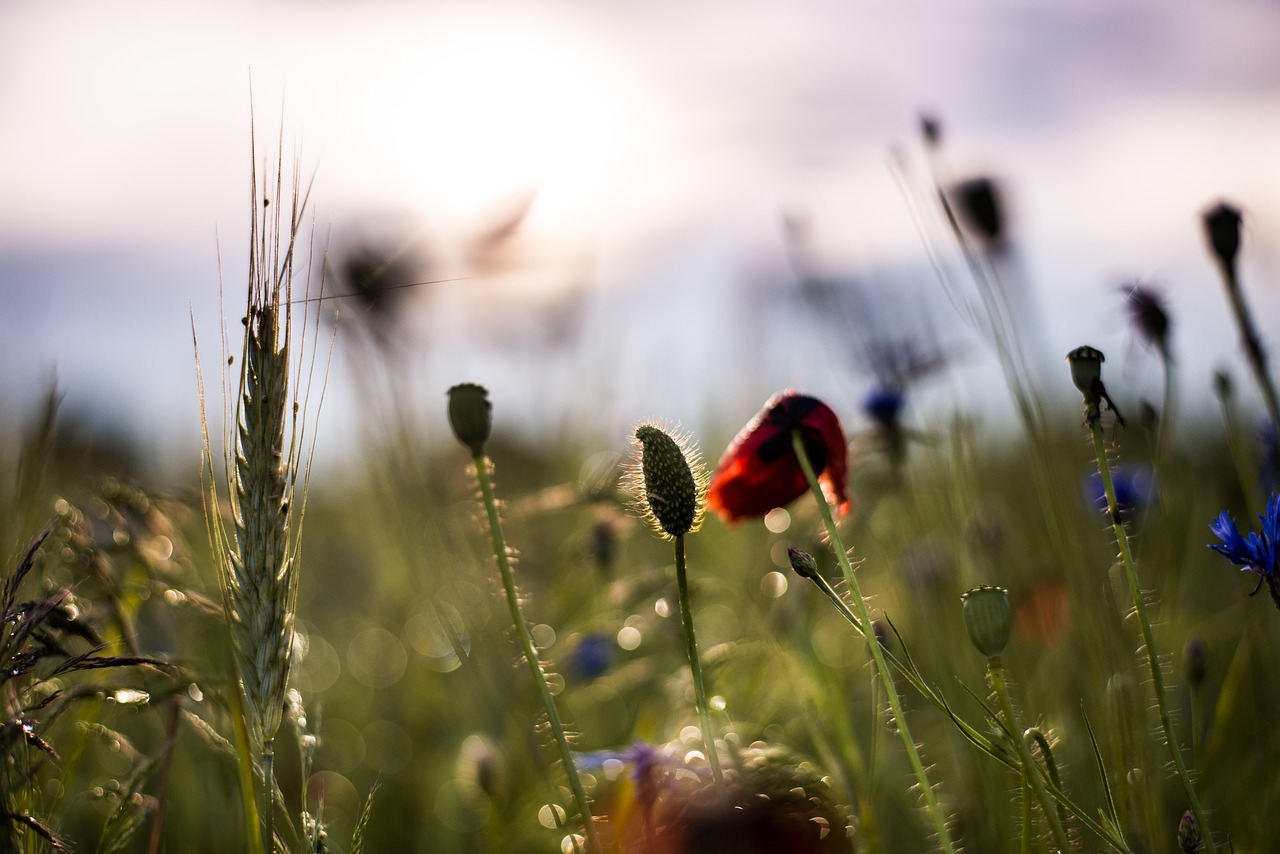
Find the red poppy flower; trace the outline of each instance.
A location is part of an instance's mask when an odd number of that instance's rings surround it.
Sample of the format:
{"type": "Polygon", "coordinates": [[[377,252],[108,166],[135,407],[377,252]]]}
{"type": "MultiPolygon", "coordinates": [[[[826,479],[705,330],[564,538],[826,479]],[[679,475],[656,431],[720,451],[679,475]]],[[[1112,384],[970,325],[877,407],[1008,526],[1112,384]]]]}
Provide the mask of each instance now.
{"type": "Polygon", "coordinates": [[[761,516],[796,499],[808,491],[808,484],[792,446],[791,431],[799,430],[807,454],[828,500],[842,514],[849,510],[850,502],[846,494],[847,448],[844,433],[834,412],[816,398],[789,392],[771,398],[761,413],[735,438],[722,458],[713,476],[707,495],[707,504],[731,524],[743,518],[761,516]]]}

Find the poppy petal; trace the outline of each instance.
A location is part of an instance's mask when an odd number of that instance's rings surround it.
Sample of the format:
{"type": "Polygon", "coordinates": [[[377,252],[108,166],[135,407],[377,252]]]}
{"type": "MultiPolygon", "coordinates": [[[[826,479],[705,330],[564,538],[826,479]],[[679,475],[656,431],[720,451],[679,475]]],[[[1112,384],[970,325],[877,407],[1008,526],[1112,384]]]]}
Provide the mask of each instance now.
{"type": "Polygon", "coordinates": [[[808,485],[791,445],[791,431],[798,430],[828,500],[842,514],[851,506],[846,492],[847,448],[843,432],[835,413],[818,399],[794,393],[785,393],[771,399],[762,411],[738,434],[720,461],[707,494],[707,504],[731,524],[743,518],[762,516],[777,507],[785,506],[807,492],[808,485]]]}

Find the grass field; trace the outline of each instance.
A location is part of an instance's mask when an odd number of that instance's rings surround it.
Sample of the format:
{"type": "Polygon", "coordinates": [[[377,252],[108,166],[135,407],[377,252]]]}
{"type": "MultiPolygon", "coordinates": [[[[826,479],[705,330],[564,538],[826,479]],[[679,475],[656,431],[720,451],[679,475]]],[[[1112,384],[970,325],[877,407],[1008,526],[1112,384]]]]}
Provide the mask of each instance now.
{"type": "MultiPolygon", "coordinates": [[[[1276,585],[1274,459],[1258,442],[1250,395],[1221,390],[1222,421],[1186,425],[1134,410],[1120,382],[1081,386],[1083,405],[1061,408],[1028,381],[991,272],[1001,227],[968,186],[944,212],[971,277],[973,318],[1003,367],[1022,427],[996,442],[963,410],[923,418],[910,411],[910,369],[896,374],[862,412],[840,412],[852,509],[836,521],[883,652],[879,656],[815,582],[794,572],[788,548],[812,554],[819,575],[855,607],[814,493],[778,497],[787,507],[729,525],[714,515],[677,536],[706,702],[691,673],[673,545],[643,524],[621,476],[635,450],[629,433],[606,445],[570,433],[534,446],[492,399],[492,437],[431,435],[397,398],[367,391],[365,440],[336,477],[307,481],[309,440],[325,423],[317,408],[326,334],[286,315],[296,213],[257,210],[251,244],[259,261],[245,318],[250,344],[233,341],[227,401],[209,374],[210,460],[201,482],[164,494],[128,479],[110,454],[89,455],[62,439],[55,400],[22,434],[5,437],[1,529],[7,557],[0,638],[5,846],[14,850],[203,851],[278,850],[476,852],[611,851],[1269,851],[1278,837],[1277,732],[1265,721],[1280,702],[1280,617],[1267,594],[1276,585]],[[1011,608],[991,617],[1008,642],[982,653],[971,642],[962,595],[981,584],[1003,587],[1011,608]],[[1263,538],[1229,543],[1251,574],[1208,547],[1224,510],[1247,532],[1266,514],[1263,538]],[[488,517],[476,473],[492,473],[498,512],[488,517]],[[519,593],[504,588],[494,550],[507,559],[519,593]],[[1117,489],[1104,496],[1097,449],[1117,489]],[[224,447],[219,409],[236,411],[224,447]],[[530,643],[544,666],[531,668],[521,644],[530,643]],[[576,786],[594,817],[587,834],[576,786]],[[293,352],[271,335],[292,330],[293,352]],[[1106,391],[1126,405],[1118,421],[1106,391]],[[569,733],[561,742],[548,710],[569,733]]],[[[1157,297],[1130,307],[1145,342],[1166,355],[1157,297]]],[[[740,424],[723,423],[714,435],[692,437],[713,469],[740,424]]],[[[1211,248],[1231,282],[1230,223],[1208,223],[1211,248]]],[[[1242,358],[1236,385],[1269,384],[1261,347],[1242,358]]],[[[838,444],[828,443],[815,469],[830,467],[838,444]]]]}

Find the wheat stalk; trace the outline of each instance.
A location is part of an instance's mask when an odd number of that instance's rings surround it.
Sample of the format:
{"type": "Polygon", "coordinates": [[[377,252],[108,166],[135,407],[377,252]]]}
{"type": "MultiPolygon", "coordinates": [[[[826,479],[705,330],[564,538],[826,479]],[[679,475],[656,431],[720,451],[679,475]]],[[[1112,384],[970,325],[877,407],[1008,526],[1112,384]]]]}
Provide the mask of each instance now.
{"type": "MultiPolygon", "coordinates": [[[[262,762],[267,847],[273,847],[272,810],[274,737],[281,723],[293,654],[299,571],[299,544],[312,446],[305,442],[305,421],[315,365],[315,346],[307,346],[307,316],[301,324],[294,363],[293,287],[302,221],[309,191],[303,190],[296,165],[292,172],[287,205],[275,203],[286,199],[282,141],[276,160],[274,188],[260,184],[255,146],[251,171],[251,221],[247,304],[241,321],[245,330],[234,406],[223,439],[226,486],[219,488],[205,411],[202,377],[200,387],[205,461],[202,469],[207,523],[218,574],[245,727],[262,762]],[[219,506],[224,493],[230,506],[230,526],[219,506]]],[[[233,399],[224,384],[224,402],[233,399]]]]}

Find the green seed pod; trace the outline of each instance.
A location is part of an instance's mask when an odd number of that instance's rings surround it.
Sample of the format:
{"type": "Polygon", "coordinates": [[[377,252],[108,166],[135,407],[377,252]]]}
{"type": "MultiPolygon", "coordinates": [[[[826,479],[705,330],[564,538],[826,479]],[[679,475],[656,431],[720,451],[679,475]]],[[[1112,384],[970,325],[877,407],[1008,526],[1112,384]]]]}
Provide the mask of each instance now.
{"type": "Polygon", "coordinates": [[[964,623],[972,643],[985,657],[992,658],[1000,656],[1008,643],[1012,624],[1012,610],[1006,589],[994,586],[979,586],[962,595],[964,623]]]}
{"type": "Polygon", "coordinates": [[[481,455],[484,451],[484,445],[490,434],[492,419],[492,406],[489,400],[487,391],[483,386],[472,383],[462,383],[448,389],[448,415],[451,426],[458,440],[468,447],[474,455],[481,455]]]}
{"type": "Polygon", "coordinates": [[[639,463],[632,469],[630,484],[636,495],[638,506],[645,518],[658,533],[672,538],[698,530],[701,520],[705,487],[705,478],[699,456],[683,437],[677,438],[655,425],[643,424],[635,429],[635,439],[639,449],[639,463]]]}
{"type": "Polygon", "coordinates": [[[1088,346],[1083,346],[1070,351],[1066,357],[1070,367],[1072,381],[1080,392],[1085,396],[1086,400],[1095,400],[1097,395],[1096,386],[1101,380],[1101,365],[1105,360],[1103,353],[1095,348],[1088,346]]]}
{"type": "Polygon", "coordinates": [[[788,555],[792,569],[800,576],[807,579],[813,579],[818,577],[818,570],[816,561],[812,555],[797,548],[788,548],[788,555]]]}

